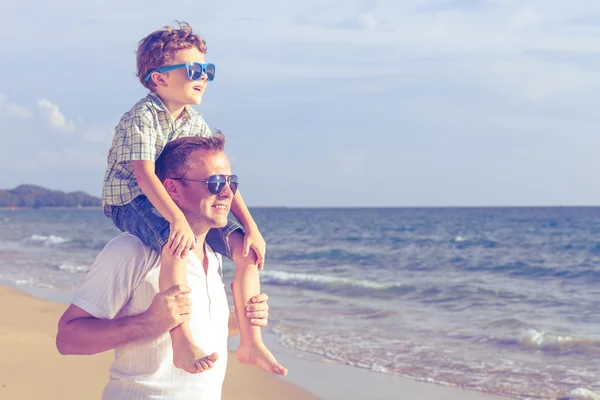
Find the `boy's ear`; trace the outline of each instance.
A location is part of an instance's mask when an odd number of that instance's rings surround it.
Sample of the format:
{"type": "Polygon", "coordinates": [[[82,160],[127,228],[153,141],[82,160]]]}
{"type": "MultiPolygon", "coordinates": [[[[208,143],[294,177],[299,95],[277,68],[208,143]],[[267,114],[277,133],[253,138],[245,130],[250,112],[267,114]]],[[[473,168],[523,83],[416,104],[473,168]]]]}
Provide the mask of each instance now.
{"type": "Polygon", "coordinates": [[[157,86],[165,87],[168,86],[166,81],[164,73],[154,72],[153,74],[152,72],[151,79],[153,83],[157,86]]]}

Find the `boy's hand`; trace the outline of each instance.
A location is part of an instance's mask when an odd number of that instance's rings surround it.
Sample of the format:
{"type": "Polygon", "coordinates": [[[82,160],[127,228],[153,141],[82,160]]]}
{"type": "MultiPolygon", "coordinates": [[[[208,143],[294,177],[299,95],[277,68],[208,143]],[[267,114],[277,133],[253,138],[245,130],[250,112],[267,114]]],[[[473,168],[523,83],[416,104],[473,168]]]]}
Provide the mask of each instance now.
{"type": "Polygon", "coordinates": [[[253,229],[248,230],[244,236],[243,251],[243,256],[247,257],[251,248],[254,251],[257,257],[257,265],[259,270],[263,270],[266,253],[266,243],[257,227],[253,229]]]}
{"type": "Polygon", "coordinates": [[[189,224],[185,218],[179,218],[170,224],[170,236],[167,245],[171,254],[177,258],[185,258],[188,254],[190,250],[195,248],[196,238],[189,224]]]}

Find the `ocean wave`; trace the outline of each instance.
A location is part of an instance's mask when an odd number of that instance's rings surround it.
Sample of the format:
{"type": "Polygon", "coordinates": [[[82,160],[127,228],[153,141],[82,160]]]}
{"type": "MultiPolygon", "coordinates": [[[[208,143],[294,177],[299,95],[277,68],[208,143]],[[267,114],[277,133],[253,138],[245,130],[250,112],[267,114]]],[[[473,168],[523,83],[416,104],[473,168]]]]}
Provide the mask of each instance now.
{"type": "Polygon", "coordinates": [[[587,354],[593,353],[600,355],[600,341],[586,338],[549,333],[543,331],[539,331],[535,329],[531,329],[523,333],[519,340],[519,344],[547,352],[562,354],[580,353],[587,354]]]}
{"type": "Polygon", "coordinates": [[[305,262],[323,261],[332,264],[348,263],[366,265],[380,265],[381,261],[381,254],[372,254],[360,252],[349,251],[345,249],[333,248],[328,249],[315,249],[312,251],[301,252],[303,251],[279,251],[278,258],[284,262],[294,262],[298,261],[305,262]]]}
{"type": "Polygon", "coordinates": [[[584,388],[578,388],[569,392],[569,393],[566,397],[562,397],[556,400],[600,400],[600,394],[594,392],[588,389],[584,388]]]}
{"type": "Polygon", "coordinates": [[[79,265],[66,263],[58,266],[57,267],[58,270],[65,271],[71,273],[87,273],[90,269],[92,267],[85,265],[79,265]]]}
{"type": "MultiPolygon", "coordinates": [[[[301,351],[319,355],[344,364],[378,373],[398,375],[416,380],[480,391],[516,398],[556,399],[563,392],[553,379],[560,381],[568,376],[570,384],[583,387],[580,376],[576,378],[571,375],[558,375],[551,369],[540,369],[500,358],[485,361],[466,358],[457,355],[446,347],[442,349],[430,342],[418,343],[412,339],[390,338],[362,335],[355,333],[349,334],[345,332],[319,332],[306,329],[299,329],[282,322],[273,331],[282,345],[301,351]]],[[[584,389],[570,391],[568,396],[560,400],[598,400],[591,391],[584,389]]]]}
{"type": "Polygon", "coordinates": [[[53,235],[47,235],[49,236],[35,234],[25,241],[34,244],[41,244],[45,246],[61,245],[72,241],[72,239],[53,235]]]}
{"type": "Polygon", "coordinates": [[[100,238],[68,238],[55,235],[40,235],[34,234],[23,242],[30,245],[49,247],[53,247],[65,249],[79,249],[102,250],[107,241],[100,238]]]}
{"type": "Polygon", "coordinates": [[[573,355],[578,354],[588,356],[594,355],[600,357],[600,341],[592,339],[544,332],[536,329],[528,329],[522,333],[520,337],[513,337],[509,338],[505,337],[493,336],[478,339],[479,342],[485,342],[494,343],[499,346],[503,346],[520,347],[524,349],[534,350],[558,356],[565,355],[573,355]]]}
{"type": "Polygon", "coordinates": [[[385,283],[346,277],[336,277],[303,273],[296,273],[280,271],[265,271],[261,276],[261,283],[282,286],[289,286],[318,291],[325,291],[342,295],[355,296],[365,296],[389,298],[390,296],[406,294],[417,290],[414,286],[391,283],[385,283]]]}

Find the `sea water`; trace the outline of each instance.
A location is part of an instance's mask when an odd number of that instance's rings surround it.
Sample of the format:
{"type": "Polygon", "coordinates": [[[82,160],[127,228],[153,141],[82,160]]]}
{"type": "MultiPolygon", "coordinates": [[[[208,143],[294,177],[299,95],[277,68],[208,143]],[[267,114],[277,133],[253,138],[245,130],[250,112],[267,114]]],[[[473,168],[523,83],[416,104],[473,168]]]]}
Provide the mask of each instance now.
{"type": "MultiPolygon", "coordinates": [[[[559,397],[594,398],[600,390],[600,208],[540,208],[312,209],[259,208],[251,210],[267,242],[267,263],[261,276],[262,290],[270,295],[271,315],[269,328],[281,344],[303,354],[318,354],[325,359],[382,374],[400,375],[414,379],[521,398],[555,399],[559,397]]],[[[0,210],[0,281],[13,285],[72,293],[80,285],[99,251],[118,231],[99,209],[0,210]]],[[[226,280],[232,280],[234,266],[226,263],[226,280]]]]}

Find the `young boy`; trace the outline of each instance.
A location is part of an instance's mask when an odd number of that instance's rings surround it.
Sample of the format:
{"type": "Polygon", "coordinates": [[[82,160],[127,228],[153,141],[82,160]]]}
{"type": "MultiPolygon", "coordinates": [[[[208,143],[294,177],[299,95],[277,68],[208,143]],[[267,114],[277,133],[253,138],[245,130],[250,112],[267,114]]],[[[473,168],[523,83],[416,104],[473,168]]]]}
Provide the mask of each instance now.
{"type": "MultiPolygon", "coordinates": [[[[195,237],[183,214],[171,199],[155,173],[154,164],[167,142],[183,136],[212,136],[202,116],[189,105],[200,103],[208,82],[215,78],[215,65],[205,62],[206,42],[195,34],[187,23],[181,23],[178,29],[167,27],[152,33],[139,42],[137,54],[137,74],[142,84],[151,92],[124,114],[116,128],[108,159],[108,166],[104,181],[103,200],[105,213],[121,231],[128,231],[139,237],[144,243],[161,254],[161,268],[159,276],[159,290],[164,291],[175,285],[187,285],[187,254],[195,245],[195,237]]],[[[257,265],[252,267],[262,269],[266,245],[237,188],[237,177],[214,175],[202,181],[192,181],[184,177],[176,177],[182,184],[204,185],[213,196],[218,196],[228,184],[234,195],[231,211],[244,227],[246,234],[242,239],[240,226],[231,222],[220,231],[211,230],[206,239],[212,249],[230,258],[248,257],[250,248],[256,252],[257,265]],[[228,247],[231,238],[232,248],[228,247]]],[[[236,266],[236,273],[232,287],[241,340],[236,356],[242,362],[255,365],[270,372],[285,375],[288,371],[278,363],[262,341],[260,328],[251,325],[244,311],[250,298],[259,293],[258,275],[236,266]]],[[[188,324],[184,323],[171,331],[174,365],[190,373],[198,373],[210,369],[219,356],[215,353],[208,355],[196,346],[188,324]]]]}

